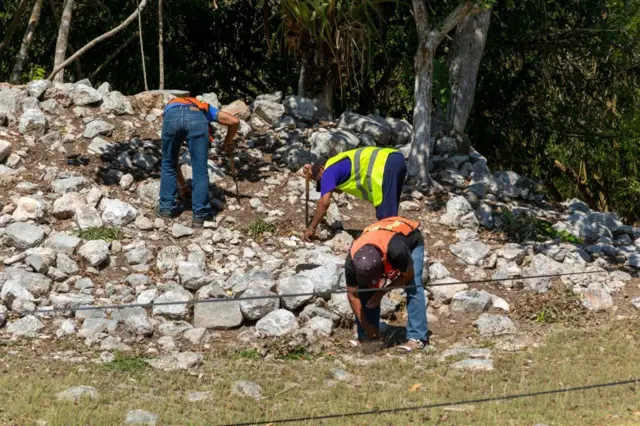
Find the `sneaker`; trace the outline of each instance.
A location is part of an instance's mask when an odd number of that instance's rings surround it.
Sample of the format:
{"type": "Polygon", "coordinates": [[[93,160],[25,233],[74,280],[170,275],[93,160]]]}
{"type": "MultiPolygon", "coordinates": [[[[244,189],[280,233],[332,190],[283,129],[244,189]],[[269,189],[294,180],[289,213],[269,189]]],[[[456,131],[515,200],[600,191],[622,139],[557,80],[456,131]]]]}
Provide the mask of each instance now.
{"type": "Polygon", "coordinates": [[[159,205],[157,205],[155,209],[155,215],[160,218],[167,219],[173,219],[179,216],[181,212],[179,211],[170,212],[164,211],[161,210],[159,205]]]}
{"type": "Polygon", "coordinates": [[[192,227],[195,228],[203,228],[204,224],[204,222],[213,221],[214,221],[215,217],[212,214],[200,217],[194,216],[192,219],[192,227]]]}

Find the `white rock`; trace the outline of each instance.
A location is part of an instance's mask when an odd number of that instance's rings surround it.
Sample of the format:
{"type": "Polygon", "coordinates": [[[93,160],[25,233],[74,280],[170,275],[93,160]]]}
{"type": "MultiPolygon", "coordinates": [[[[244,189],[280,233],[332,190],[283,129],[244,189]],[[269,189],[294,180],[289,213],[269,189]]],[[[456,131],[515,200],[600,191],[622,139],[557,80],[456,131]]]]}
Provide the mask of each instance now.
{"type": "Polygon", "coordinates": [[[267,337],[277,337],[292,333],[299,328],[295,315],[287,310],[279,309],[268,314],[256,323],[256,331],[267,337]]]}
{"type": "Polygon", "coordinates": [[[92,266],[95,267],[99,266],[106,262],[109,258],[109,248],[108,243],[102,240],[91,240],[81,246],[78,250],[78,254],[92,266]]]}
{"type": "Polygon", "coordinates": [[[100,210],[102,210],[102,219],[105,225],[116,227],[123,227],[134,221],[137,215],[137,210],[131,205],[118,199],[103,199],[100,204],[100,210]]]}
{"type": "Polygon", "coordinates": [[[77,386],[56,394],[56,398],[59,400],[70,401],[76,403],[83,399],[87,398],[93,401],[97,400],[99,398],[99,394],[96,388],[89,386],[77,386]]]}

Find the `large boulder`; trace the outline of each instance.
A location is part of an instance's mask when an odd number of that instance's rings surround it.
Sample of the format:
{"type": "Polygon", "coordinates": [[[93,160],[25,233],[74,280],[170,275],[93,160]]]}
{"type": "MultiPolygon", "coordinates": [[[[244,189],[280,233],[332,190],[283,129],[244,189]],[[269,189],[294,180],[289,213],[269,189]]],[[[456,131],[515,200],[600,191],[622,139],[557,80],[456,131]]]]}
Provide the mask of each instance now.
{"type": "Polygon", "coordinates": [[[46,117],[43,112],[38,109],[27,109],[23,114],[20,119],[19,126],[19,130],[21,134],[26,135],[35,135],[37,136],[45,134],[47,127],[47,121],[46,117]]]}
{"type": "Polygon", "coordinates": [[[223,107],[222,108],[223,111],[230,114],[235,116],[240,119],[245,121],[249,119],[251,115],[249,107],[241,100],[236,100],[230,104],[223,107]]]}
{"type": "Polygon", "coordinates": [[[105,96],[102,104],[101,109],[106,112],[111,112],[117,115],[133,115],[133,109],[129,101],[126,96],[121,93],[117,91],[114,91],[109,93],[105,96]]]}
{"type": "Polygon", "coordinates": [[[471,205],[465,197],[461,196],[453,196],[446,202],[446,212],[440,219],[440,223],[452,227],[460,227],[474,229],[478,227],[478,221],[471,205]]]}
{"type": "Polygon", "coordinates": [[[3,162],[10,155],[12,150],[12,146],[11,143],[3,140],[0,140],[0,162],[3,162]]]}
{"type": "Polygon", "coordinates": [[[75,105],[79,106],[83,106],[95,104],[101,102],[103,98],[102,94],[97,90],[87,85],[81,84],[76,84],[73,88],[69,94],[75,105]]]}
{"type": "Polygon", "coordinates": [[[81,239],[73,235],[71,235],[61,232],[57,233],[52,233],[49,237],[45,242],[44,247],[51,250],[56,253],[61,253],[69,255],[73,255],[76,249],[81,243],[81,239]]]}
{"type": "Polygon", "coordinates": [[[16,121],[18,113],[20,112],[22,101],[26,96],[26,92],[16,88],[11,88],[7,89],[0,89],[0,116],[6,117],[10,123],[16,121]]]}
{"type": "Polygon", "coordinates": [[[289,96],[284,99],[283,104],[285,106],[287,114],[288,114],[299,120],[309,122],[313,122],[315,118],[317,109],[313,100],[307,98],[296,96],[289,96]]]}
{"type": "Polygon", "coordinates": [[[389,117],[384,118],[377,116],[370,115],[367,117],[374,119],[374,120],[391,128],[390,144],[393,146],[398,146],[410,143],[413,133],[413,127],[408,121],[389,117]]]}
{"type": "Polygon", "coordinates": [[[29,220],[42,221],[47,214],[49,209],[47,204],[41,200],[29,197],[22,197],[18,200],[16,208],[12,216],[17,221],[25,221],[29,220]]]}
{"type": "Polygon", "coordinates": [[[479,265],[482,260],[484,260],[491,250],[487,245],[479,241],[463,241],[450,246],[451,253],[461,259],[466,263],[470,265],[479,265]]]}
{"type": "Polygon", "coordinates": [[[108,136],[114,131],[114,126],[111,124],[101,120],[94,120],[87,124],[83,133],[83,137],[91,139],[97,136],[108,136]]]}
{"type": "MultiPolygon", "coordinates": [[[[529,266],[523,269],[521,274],[523,278],[535,276],[560,274],[568,272],[568,267],[542,254],[536,254],[533,258],[529,266]]],[[[546,293],[551,287],[551,278],[529,278],[523,280],[525,287],[540,293],[546,293]]]]}
{"type": "Polygon", "coordinates": [[[102,219],[105,225],[116,227],[123,227],[134,221],[138,212],[132,205],[117,199],[103,199],[100,204],[100,209],[102,212],[102,219]]]}
{"type": "Polygon", "coordinates": [[[33,315],[29,315],[22,318],[7,325],[7,331],[15,336],[24,337],[36,337],[39,331],[43,329],[44,325],[41,320],[37,317],[33,315]]]}
{"type": "Polygon", "coordinates": [[[58,219],[68,219],[73,218],[78,210],[86,206],[86,198],[75,192],[70,192],[65,194],[54,202],[52,215],[58,219]]]}
{"type": "Polygon", "coordinates": [[[17,222],[10,225],[4,230],[4,241],[6,245],[13,247],[19,250],[25,250],[39,245],[44,241],[45,233],[43,229],[35,225],[28,223],[17,222]]]}
{"type": "Polygon", "coordinates": [[[76,177],[71,177],[59,179],[52,182],[51,187],[54,192],[58,194],[63,194],[71,192],[80,192],[81,190],[90,188],[91,184],[89,180],[82,176],[74,176],[76,177]]]}
{"type": "Polygon", "coordinates": [[[192,294],[188,291],[178,286],[173,286],[154,299],[153,313],[154,316],[161,316],[172,319],[182,319],[188,316],[189,311],[188,304],[193,298],[192,294]],[[168,303],[173,303],[171,304],[164,305],[161,303],[168,303]],[[182,303],[175,303],[177,302],[184,302],[182,303]]]}
{"type": "Polygon", "coordinates": [[[239,301],[228,301],[224,300],[219,302],[199,303],[194,306],[194,318],[193,323],[194,327],[218,330],[224,330],[239,327],[243,321],[243,315],[239,301]]]}
{"type": "Polygon", "coordinates": [[[271,312],[256,323],[256,330],[262,335],[268,337],[280,337],[291,333],[299,328],[295,315],[287,310],[279,309],[278,310],[271,312]]]}
{"type": "Polygon", "coordinates": [[[285,107],[281,104],[264,100],[257,100],[253,103],[254,113],[257,115],[268,123],[272,125],[280,119],[284,115],[285,111],[285,107]]]}
{"type": "Polygon", "coordinates": [[[41,99],[44,94],[46,90],[50,88],[52,84],[50,80],[33,80],[27,84],[27,91],[29,95],[37,99],[41,99]]]}
{"type": "Polygon", "coordinates": [[[336,155],[341,152],[357,148],[360,143],[360,139],[353,133],[347,130],[330,130],[326,131],[313,133],[310,138],[311,144],[311,153],[318,157],[323,156],[331,157],[336,155]]]}
{"type": "Polygon", "coordinates": [[[451,303],[451,309],[453,312],[470,313],[482,313],[490,307],[492,303],[492,295],[486,291],[480,290],[467,290],[455,294],[451,303]]]}
{"type": "MultiPolygon", "coordinates": [[[[240,309],[245,318],[250,321],[256,321],[262,318],[269,313],[279,308],[280,302],[277,297],[270,298],[249,300],[244,300],[240,302],[240,309]]],[[[277,296],[276,294],[265,288],[250,288],[243,294],[242,298],[258,297],[277,296]]]]}
{"type": "Polygon", "coordinates": [[[308,293],[314,293],[314,283],[310,278],[300,275],[293,276],[282,278],[278,281],[277,290],[278,294],[282,296],[289,294],[298,294],[302,293],[307,295],[292,297],[282,297],[282,302],[285,308],[292,310],[294,310],[302,306],[314,296],[308,293]]]}
{"type": "Polygon", "coordinates": [[[484,337],[491,337],[515,333],[517,330],[516,326],[511,319],[503,315],[496,315],[484,313],[472,324],[477,328],[480,335],[484,337]]]}
{"type": "Polygon", "coordinates": [[[109,247],[108,243],[102,240],[91,240],[82,245],[78,250],[78,254],[93,267],[99,266],[105,263],[109,258],[109,247]]]}
{"type": "Polygon", "coordinates": [[[384,146],[388,145],[391,137],[391,128],[387,125],[370,118],[351,112],[345,111],[340,118],[337,124],[339,128],[346,129],[358,133],[369,135],[378,146],[384,146]]]}
{"type": "Polygon", "coordinates": [[[343,267],[339,266],[334,263],[326,263],[316,268],[304,271],[297,275],[308,279],[313,283],[313,287],[312,291],[318,294],[328,294],[341,288],[346,288],[346,282],[343,267]]]}

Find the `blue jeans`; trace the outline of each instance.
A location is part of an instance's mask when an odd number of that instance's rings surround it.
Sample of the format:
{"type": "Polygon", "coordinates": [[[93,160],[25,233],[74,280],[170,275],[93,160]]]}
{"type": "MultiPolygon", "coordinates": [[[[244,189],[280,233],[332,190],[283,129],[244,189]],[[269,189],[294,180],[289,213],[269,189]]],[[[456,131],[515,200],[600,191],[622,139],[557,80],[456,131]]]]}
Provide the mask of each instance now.
{"type": "MultiPolygon", "coordinates": [[[[406,289],[407,322],[406,329],[406,339],[413,339],[427,342],[427,326],[426,303],[424,288],[422,282],[422,274],[424,258],[424,245],[419,245],[411,253],[414,271],[414,276],[413,280],[407,283],[407,286],[416,286],[416,288],[406,289]]],[[[366,307],[367,302],[374,292],[364,292],[358,294],[362,305],[362,313],[367,321],[372,325],[379,329],[380,319],[380,307],[372,309],[366,307]]],[[[367,340],[366,332],[357,319],[356,320],[358,337],[361,340],[367,340]]]]}
{"type": "Polygon", "coordinates": [[[164,117],[161,136],[162,144],[162,154],[159,208],[163,212],[175,212],[178,207],[176,200],[177,192],[177,172],[179,151],[183,140],[185,140],[190,153],[193,173],[192,180],[192,209],[194,217],[204,217],[212,213],[209,196],[208,161],[209,144],[208,133],[208,124],[203,113],[195,107],[187,106],[178,106],[168,110],[164,117]]]}

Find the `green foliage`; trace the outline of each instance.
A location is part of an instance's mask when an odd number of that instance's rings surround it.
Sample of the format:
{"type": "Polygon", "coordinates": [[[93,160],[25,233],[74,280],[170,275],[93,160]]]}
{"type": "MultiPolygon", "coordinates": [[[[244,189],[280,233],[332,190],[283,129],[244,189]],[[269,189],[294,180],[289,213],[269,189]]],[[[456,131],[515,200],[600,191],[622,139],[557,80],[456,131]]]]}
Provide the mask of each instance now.
{"type": "Polygon", "coordinates": [[[554,229],[550,223],[531,215],[523,213],[516,215],[506,208],[502,207],[500,212],[501,226],[501,230],[507,234],[509,238],[518,242],[533,241],[543,241],[549,239],[559,239],[569,243],[580,244],[584,243],[581,239],[566,231],[554,229]]]}
{"type": "Polygon", "coordinates": [[[141,356],[135,355],[126,355],[119,352],[115,354],[114,360],[109,363],[103,364],[103,368],[109,371],[114,371],[118,372],[131,373],[140,372],[145,370],[149,368],[149,364],[146,362],[146,358],[141,356]]]}
{"type": "Polygon", "coordinates": [[[82,230],[78,230],[77,235],[81,238],[87,240],[103,240],[107,242],[115,241],[120,239],[121,233],[119,229],[107,227],[93,227],[82,230]]]}
{"type": "Polygon", "coordinates": [[[257,360],[262,358],[262,354],[256,349],[248,349],[238,352],[234,355],[234,358],[238,359],[242,359],[257,360]]]}
{"type": "Polygon", "coordinates": [[[509,169],[547,181],[550,195],[558,199],[576,197],[584,200],[593,208],[618,211],[626,221],[638,220],[640,214],[640,168],[637,159],[639,154],[640,118],[637,107],[640,100],[638,64],[640,60],[640,1],[579,2],[574,0],[525,0],[520,2],[500,1],[496,3],[481,69],[469,131],[474,147],[488,157],[494,168],[509,169]]]}
{"type": "Polygon", "coordinates": [[[535,318],[534,321],[537,323],[552,323],[556,321],[558,314],[553,306],[545,306],[541,311],[535,318]]]}
{"type": "Polygon", "coordinates": [[[262,218],[258,218],[249,224],[247,231],[248,235],[255,238],[261,235],[266,232],[273,233],[277,230],[273,223],[269,223],[263,220],[262,218]]]}

